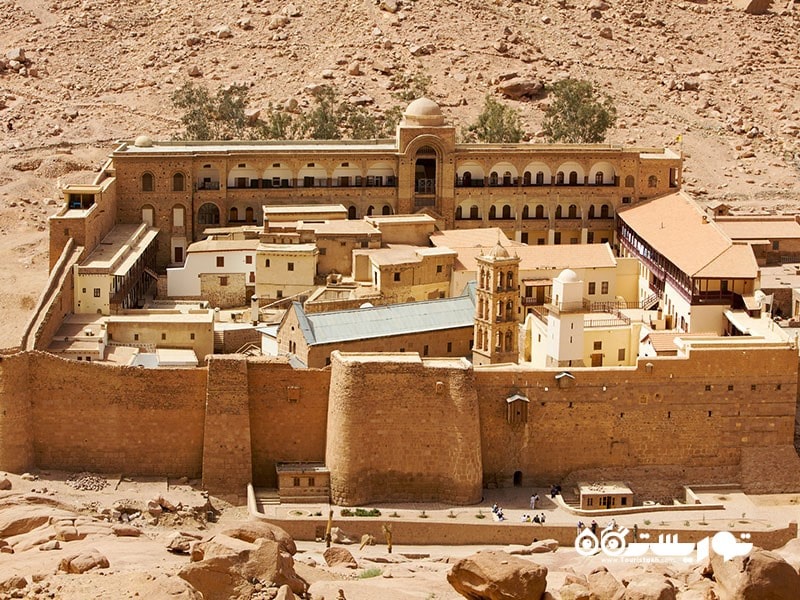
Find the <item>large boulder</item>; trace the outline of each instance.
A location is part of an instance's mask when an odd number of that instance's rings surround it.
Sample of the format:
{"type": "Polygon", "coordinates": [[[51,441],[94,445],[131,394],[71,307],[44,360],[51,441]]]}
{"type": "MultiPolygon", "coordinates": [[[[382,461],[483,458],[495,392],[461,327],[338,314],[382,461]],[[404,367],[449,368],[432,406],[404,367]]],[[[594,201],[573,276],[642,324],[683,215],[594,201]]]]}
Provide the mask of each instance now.
{"type": "Polygon", "coordinates": [[[459,594],[471,600],[514,600],[523,598],[527,600],[540,600],[545,592],[547,571],[546,567],[537,564],[501,551],[481,552],[460,560],[454,564],[447,576],[448,581],[459,594]]]}
{"type": "Polygon", "coordinates": [[[109,562],[107,558],[98,551],[94,549],[90,550],[63,558],[60,562],[58,569],[67,573],[80,574],[95,568],[109,568],[109,562]]]}
{"type": "Polygon", "coordinates": [[[795,600],[800,590],[800,574],[778,554],[755,547],[748,555],[727,560],[712,551],[709,561],[713,575],[717,583],[717,590],[720,600],[795,600]]]}
{"type": "Polygon", "coordinates": [[[676,600],[676,589],[670,580],[655,574],[645,574],[632,580],[631,580],[625,591],[624,600],[676,600]]]}
{"type": "Polygon", "coordinates": [[[513,555],[528,555],[533,554],[555,552],[558,548],[559,545],[557,540],[553,539],[545,539],[547,540],[534,541],[530,545],[512,549],[508,552],[513,555]]]}
{"type": "Polygon", "coordinates": [[[766,14],[769,10],[773,0],[733,0],[733,4],[735,9],[743,11],[748,14],[761,15],[766,14]]]}
{"type": "Polygon", "coordinates": [[[278,586],[288,585],[294,593],[301,594],[306,591],[307,583],[295,573],[293,557],[287,552],[283,551],[279,542],[258,538],[253,543],[223,535],[217,535],[211,540],[196,544],[192,556],[193,562],[179,571],[179,576],[189,583],[202,594],[205,600],[226,600],[231,597],[251,597],[255,591],[254,584],[255,580],[272,582],[278,586]]]}
{"type": "Polygon", "coordinates": [[[350,551],[344,548],[338,547],[330,547],[324,551],[323,556],[328,566],[332,567],[341,566],[354,569],[358,568],[358,564],[350,551]]]}
{"type": "Polygon", "coordinates": [[[578,583],[569,583],[560,588],[559,593],[562,600],[597,600],[597,597],[590,592],[588,588],[578,583]]]}
{"type": "Polygon", "coordinates": [[[500,82],[497,87],[497,91],[506,97],[517,100],[524,98],[532,98],[537,97],[543,94],[545,88],[544,84],[541,80],[537,79],[522,77],[516,77],[514,78],[500,82]]]}
{"type": "Polygon", "coordinates": [[[226,529],[221,532],[224,535],[252,543],[259,539],[272,540],[278,542],[282,550],[292,555],[296,554],[297,549],[294,541],[286,531],[276,525],[260,520],[250,520],[241,522],[226,529]]]}
{"type": "Polygon", "coordinates": [[[587,575],[588,584],[590,591],[598,597],[607,600],[620,600],[625,597],[625,588],[622,583],[615,578],[603,565],[596,568],[587,575]]]}

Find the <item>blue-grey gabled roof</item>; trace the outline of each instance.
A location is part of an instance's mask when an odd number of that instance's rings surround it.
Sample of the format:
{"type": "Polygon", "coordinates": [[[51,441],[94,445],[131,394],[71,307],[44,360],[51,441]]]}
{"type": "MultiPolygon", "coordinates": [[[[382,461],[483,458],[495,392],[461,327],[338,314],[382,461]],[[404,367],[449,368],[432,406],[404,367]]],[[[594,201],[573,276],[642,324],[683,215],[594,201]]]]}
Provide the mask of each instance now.
{"type": "Polygon", "coordinates": [[[468,293],[459,297],[321,313],[305,313],[300,303],[294,301],[292,309],[296,312],[300,328],[309,346],[422,332],[429,332],[473,326],[475,309],[474,296],[468,293]]]}

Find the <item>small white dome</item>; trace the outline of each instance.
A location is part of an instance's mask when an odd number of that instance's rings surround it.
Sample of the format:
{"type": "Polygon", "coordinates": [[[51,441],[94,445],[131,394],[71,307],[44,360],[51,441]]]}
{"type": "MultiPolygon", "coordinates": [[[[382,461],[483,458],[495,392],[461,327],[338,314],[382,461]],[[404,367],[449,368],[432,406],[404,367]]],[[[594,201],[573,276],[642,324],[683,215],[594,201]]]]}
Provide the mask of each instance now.
{"type": "Polygon", "coordinates": [[[437,103],[427,98],[423,97],[410,102],[404,113],[404,122],[409,125],[426,126],[440,126],[444,124],[444,118],[441,109],[437,103]]]}
{"type": "Polygon", "coordinates": [[[146,135],[141,135],[136,138],[134,142],[134,146],[139,147],[152,147],[153,143],[152,139],[146,135]]]}
{"type": "Polygon", "coordinates": [[[559,275],[557,279],[563,283],[572,283],[579,282],[580,280],[577,274],[573,270],[569,269],[564,269],[559,275]]]}

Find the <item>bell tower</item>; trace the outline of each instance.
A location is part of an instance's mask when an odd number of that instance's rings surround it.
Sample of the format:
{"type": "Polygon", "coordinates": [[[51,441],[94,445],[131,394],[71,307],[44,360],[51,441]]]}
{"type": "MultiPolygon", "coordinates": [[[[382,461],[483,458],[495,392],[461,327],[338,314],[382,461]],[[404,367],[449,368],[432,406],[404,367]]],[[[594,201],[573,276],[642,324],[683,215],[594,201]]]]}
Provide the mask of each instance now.
{"type": "Polygon", "coordinates": [[[473,365],[479,365],[514,362],[518,362],[518,319],[519,291],[518,276],[520,257],[513,256],[499,243],[487,253],[477,257],[476,315],[474,328],[473,365]]]}

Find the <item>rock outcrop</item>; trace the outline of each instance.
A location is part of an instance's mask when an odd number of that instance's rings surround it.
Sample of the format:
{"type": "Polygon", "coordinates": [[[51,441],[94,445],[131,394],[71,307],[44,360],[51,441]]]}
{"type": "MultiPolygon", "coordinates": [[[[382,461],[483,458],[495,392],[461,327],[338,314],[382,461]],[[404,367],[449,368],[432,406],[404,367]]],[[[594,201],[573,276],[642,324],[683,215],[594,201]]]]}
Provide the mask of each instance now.
{"type": "Polygon", "coordinates": [[[511,555],[501,551],[491,551],[478,553],[458,561],[447,575],[447,580],[458,593],[471,600],[513,600],[523,598],[527,600],[540,600],[545,592],[547,571],[546,567],[511,555]]]}

